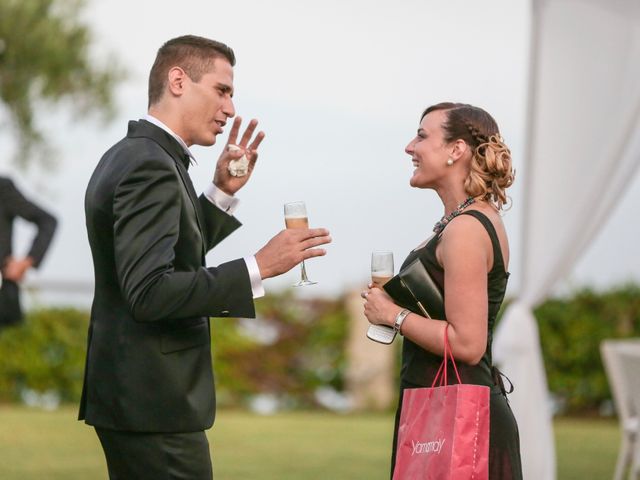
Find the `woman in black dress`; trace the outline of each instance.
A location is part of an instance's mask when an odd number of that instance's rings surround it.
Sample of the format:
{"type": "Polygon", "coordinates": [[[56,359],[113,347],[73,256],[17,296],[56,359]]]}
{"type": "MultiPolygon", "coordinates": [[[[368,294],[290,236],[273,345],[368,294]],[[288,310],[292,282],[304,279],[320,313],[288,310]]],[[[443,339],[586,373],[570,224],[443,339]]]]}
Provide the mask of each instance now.
{"type": "Polygon", "coordinates": [[[396,420],[391,471],[393,475],[398,424],[404,388],[430,387],[442,360],[444,330],[447,323],[450,344],[463,383],[485,385],[491,387],[490,421],[489,478],[493,480],[517,480],[522,478],[517,424],[509,406],[499,372],[492,365],[491,348],[494,324],[505,293],[508,276],[509,246],[500,212],[506,201],[506,190],[514,180],[510,151],[503,142],[495,121],[485,110],[465,104],[441,103],[425,109],[416,136],[406,147],[415,167],[410,183],[412,187],[434,189],[444,204],[444,216],[434,227],[434,235],[420,245],[409,254],[402,267],[419,257],[443,294],[446,319],[431,319],[412,313],[406,314],[384,291],[371,285],[362,295],[365,299],[365,314],[371,323],[393,326],[405,337],[403,345],[400,392],[400,400],[396,420]]]}

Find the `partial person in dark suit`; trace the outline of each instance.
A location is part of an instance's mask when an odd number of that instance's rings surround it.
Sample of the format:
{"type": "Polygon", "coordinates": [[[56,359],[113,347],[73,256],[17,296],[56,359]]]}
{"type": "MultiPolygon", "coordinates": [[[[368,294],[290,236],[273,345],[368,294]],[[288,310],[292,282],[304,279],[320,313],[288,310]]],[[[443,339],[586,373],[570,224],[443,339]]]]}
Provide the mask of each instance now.
{"type": "Polygon", "coordinates": [[[160,48],[149,76],[149,111],[143,120],[130,122],[127,136],[107,151],[98,164],[88,186],[85,199],[86,223],[95,271],[95,291],[89,330],[85,377],[79,417],[95,428],[104,450],[111,479],[212,479],[212,468],[205,430],[214,424],[215,398],[211,359],[209,317],[255,317],[253,299],[263,295],[262,280],[286,272],[305,259],[326,254],[319,246],[331,242],[327,229],[282,230],[254,255],[206,268],[205,254],[241,225],[232,214],[238,200],[233,196],[250,178],[264,133],[254,134],[258,122],[253,119],[239,139],[241,120],[236,118],[230,130],[228,143],[217,163],[212,184],[197,198],[188,173],[192,145],[213,145],[229,119],[236,115],[232,99],[234,52],[222,43],[192,35],[171,39],[160,48]],[[228,164],[244,155],[250,162],[245,176],[232,176],[228,164]],[[227,147],[236,143],[239,150],[227,147]]]}
{"type": "Polygon", "coordinates": [[[0,177],[0,259],[1,273],[0,280],[2,285],[0,289],[0,328],[20,322],[23,317],[20,302],[20,290],[19,286],[28,270],[39,267],[45,254],[49,247],[57,225],[56,219],[49,213],[24,197],[9,178],[0,177]],[[16,217],[22,218],[34,224],[38,230],[27,253],[23,258],[16,258],[13,254],[13,228],[16,217]]]}

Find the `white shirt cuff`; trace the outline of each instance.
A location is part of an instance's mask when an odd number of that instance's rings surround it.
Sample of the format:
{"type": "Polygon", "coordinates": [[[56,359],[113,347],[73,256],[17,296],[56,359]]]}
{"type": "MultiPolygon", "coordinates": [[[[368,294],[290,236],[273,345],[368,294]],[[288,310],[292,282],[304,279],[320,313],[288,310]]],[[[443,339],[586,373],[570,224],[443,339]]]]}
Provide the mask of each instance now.
{"type": "Polygon", "coordinates": [[[212,181],[203,193],[210,202],[223,211],[232,216],[240,202],[236,197],[229,195],[217,187],[212,181]]]}
{"type": "Polygon", "coordinates": [[[244,257],[244,260],[248,269],[253,297],[254,299],[262,297],[266,294],[265,293],[261,276],[257,262],[254,255],[244,257]]]}

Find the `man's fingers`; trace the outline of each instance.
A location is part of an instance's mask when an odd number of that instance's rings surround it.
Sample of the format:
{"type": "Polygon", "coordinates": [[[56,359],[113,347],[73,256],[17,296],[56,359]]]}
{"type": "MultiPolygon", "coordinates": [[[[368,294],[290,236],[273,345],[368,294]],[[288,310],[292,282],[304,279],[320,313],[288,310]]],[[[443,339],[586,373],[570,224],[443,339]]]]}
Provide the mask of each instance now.
{"type": "Polygon", "coordinates": [[[328,230],[324,228],[313,228],[305,230],[301,230],[299,231],[306,232],[305,238],[319,237],[324,236],[329,236],[330,234],[329,230],[328,230]]]}
{"type": "Polygon", "coordinates": [[[303,252],[303,259],[306,260],[310,258],[327,255],[326,254],[326,250],[322,249],[308,249],[303,252]]]}
{"type": "Polygon", "coordinates": [[[238,116],[236,117],[235,117],[230,131],[227,144],[236,144],[236,142],[238,135],[241,123],[242,123],[242,118],[238,116]]]}
{"type": "Polygon", "coordinates": [[[319,245],[330,243],[332,239],[328,230],[323,228],[316,228],[312,229],[292,229],[284,230],[292,236],[288,237],[296,244],[300,246],[303,250],[305,249],[312,248],[319,245]]]}
{"type": "Polygon", "coordinates": [[[242,150],[229,150],[227,154],[231,159],[232,160],[237,160],[241,158],[244,154],[243,154],[242,150]]]}
{"type": "MultiPolygon", "coordinates": [[[[258,123],[257,119],[252,119],[249,123],[246,129],[243,134],[239,144],[241,146],[245,149],[247,145],[253,134],[258,123]]],[[[237,131],[236,134],[237,136],[237,131]]]]}
{"type": "Polygon", "coordinates": [[[300,241],[304,241],[308,239],[316,237],[329,236],[330,232],[325,228],[312,228],[308,229],[302,228],[290,228],[283,231],[288,233],[285,233],[295,240],[300,241]]]}
{"type": "Polygon", "coordinates": [[[265,133],[261,130],[257,135],[256,137],[249,147],[249,150],[254,151],[256,151],[262,141],[265,137],[265,133]]]}
{"type": "Polygon", "coordinates": [[[321,245],[330,243],[332,240],[331,236],[326,235],[328,236],[321,236],[315,237],[305,240],[302,244],[303,249],[307,249],[315,247],[321,245]]]}

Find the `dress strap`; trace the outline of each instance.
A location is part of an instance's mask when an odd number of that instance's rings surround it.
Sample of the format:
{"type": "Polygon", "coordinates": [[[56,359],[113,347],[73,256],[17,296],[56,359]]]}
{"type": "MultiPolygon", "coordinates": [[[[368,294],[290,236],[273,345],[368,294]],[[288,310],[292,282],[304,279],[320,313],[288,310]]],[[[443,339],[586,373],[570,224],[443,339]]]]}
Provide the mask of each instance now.
{"type": "Polygon", "coordinates": [[[504,271],[504,261],[500,244],[497,233],[493,224],[489,218],[483,213],[477,210],[466,210],[460,213],[463,215],[468,215],[472,216],[482,223],[491,239],[493,249],[494,263],[492,270],[499,266],[501,266],[504,271]]]}

